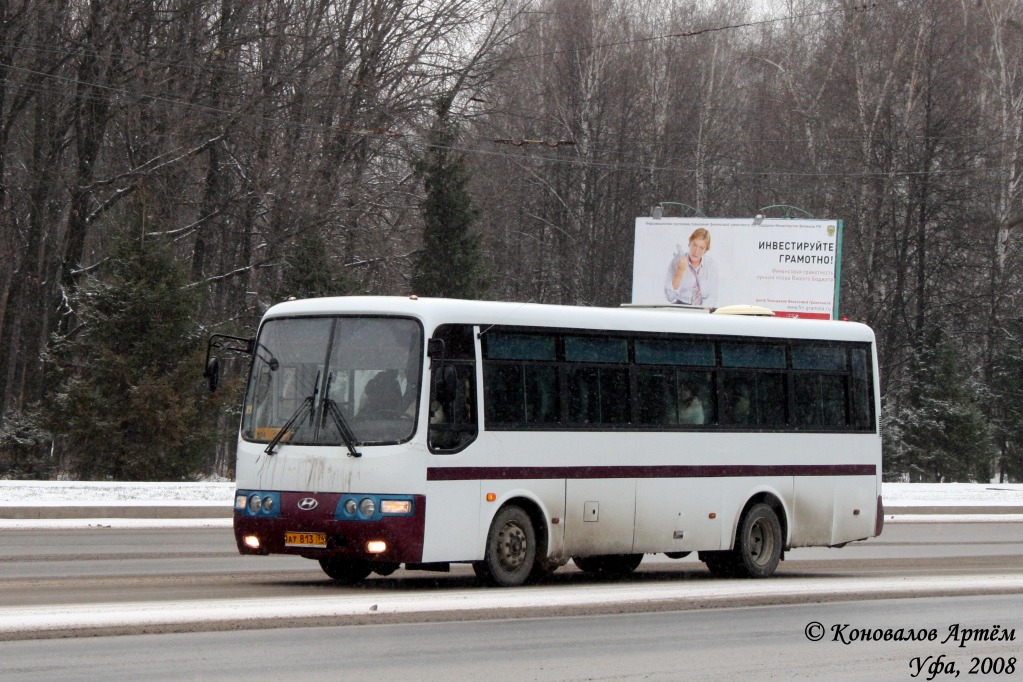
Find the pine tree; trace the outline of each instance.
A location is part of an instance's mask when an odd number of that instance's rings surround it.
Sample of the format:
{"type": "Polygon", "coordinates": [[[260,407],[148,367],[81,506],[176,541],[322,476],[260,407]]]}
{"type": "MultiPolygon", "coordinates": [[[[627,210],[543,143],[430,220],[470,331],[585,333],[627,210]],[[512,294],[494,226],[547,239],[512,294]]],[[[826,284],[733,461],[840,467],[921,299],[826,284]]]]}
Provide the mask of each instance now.
{"type": "Polygon", "coordinates": [[[351,291],[353,285],[343,271],[330,256],[325,239],[319,233],[310,231],[298,237],[285,254],[281,288],[279,292],[278,301],[289,297],[304,298],[345,295],[351,291]]]}
{"type": "Polygon", "coordinates": [[[197,323],[199,295],[189,288],[185,268],[176,262],[168,249],[154,240],[127,233],[118,237],[100,272],[85,282],[69,301],[82,326],[72,338],[56,339],[51,345],[50,358],[60,386],[53,401],[49,426],[64,467],[81,478],[129,480],[178,480],[194,476],[211,453],[217,408],[207,403],[216,399],[203,392],[200,372],[202,344],[197,323]]]}
{"type": "Polygon", "coordinates": [[[885,434],[885,470],[890,474],[905,474],[912,481],[949,482],[989,481],[991,476],[994,451],[991,436],[982,410],[979,389],[960,360],[959,352],[950,338],[939,330],[934,330],[918,355],[912,372],[913,384],[903,405],[887,412],[885,434]]]}
{"type": "Polygon", "coordinates": [[[472,230],[479,213],[478,209],[474,207],[468,190],[469,172],[463,155],[453,148],[456,136],[447,121],[447,107],[442,103],[438,109],[437,123],[431,137],[431,143],[415,165],[416,172],[423,182],[425,194],[420,206],[424,221],[423,247],[414,255],[411,283],[413,292],[417,295],[474,299],[481,298],[489,288],[483,260],[480,236],[472,230]]]}

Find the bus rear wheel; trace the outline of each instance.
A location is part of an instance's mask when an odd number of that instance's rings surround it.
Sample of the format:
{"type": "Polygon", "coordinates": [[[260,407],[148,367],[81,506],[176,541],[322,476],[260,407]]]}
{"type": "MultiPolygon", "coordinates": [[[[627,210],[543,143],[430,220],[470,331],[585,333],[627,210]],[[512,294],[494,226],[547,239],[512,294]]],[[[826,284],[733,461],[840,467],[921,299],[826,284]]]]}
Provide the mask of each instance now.
{"type": "Polygon", "coordinates": [[[737,577],[764,578],[771,576],[776,569],[781,557],[783,544],[781,524],[776,513],[772,507],[763,503],[758,503],[749,509],[744,517],[740,527],[732,560],[732,567],[737,577]]]}
{"type": "Polygon", "coordinates": [[[325,558],[319,560],[320,566],[325,573],[336,582],[340,584],[353,584],[366,578],[373,570],[369,563],[356,559],[325,558]]]}
{"type": "Polygon", "coordinates": [[[518,506],[511,505],[501,509],[494,518],[488,533],[483,561],[473,563],[473,567],[476,574],[484,583],[502,587],[510,587],[522,585],[533,575],[536,561],[536,533],[529,515],[518,506]]]}
{"type": "Polygon", "coordinates": [[[573,561],[579,569],[587,573],[612,577],[621,577],[631,574],[639,565],[643,559],[643,554],[622,554],[620,555],[602,555],[583,557],[573,557],[573,561]]]}

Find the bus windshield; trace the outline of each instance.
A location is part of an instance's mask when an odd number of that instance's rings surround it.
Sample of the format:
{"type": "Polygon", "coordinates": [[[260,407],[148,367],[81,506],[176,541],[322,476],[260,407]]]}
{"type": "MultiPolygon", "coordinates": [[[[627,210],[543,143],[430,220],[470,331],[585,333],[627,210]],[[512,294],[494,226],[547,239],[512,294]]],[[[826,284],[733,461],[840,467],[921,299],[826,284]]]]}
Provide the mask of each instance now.
{"type": "Polygon", "coordinates": [[[346,446],[352,451],[354,444],[380,444],[404,442],[412,437],[417,419],[422,361],[422,329],[416,321],[406,318],[341,316],[270,319],[263,325],[254,348],[254,360],[243,409],[242,437],[248,441],[301,445],[346,446]]]}

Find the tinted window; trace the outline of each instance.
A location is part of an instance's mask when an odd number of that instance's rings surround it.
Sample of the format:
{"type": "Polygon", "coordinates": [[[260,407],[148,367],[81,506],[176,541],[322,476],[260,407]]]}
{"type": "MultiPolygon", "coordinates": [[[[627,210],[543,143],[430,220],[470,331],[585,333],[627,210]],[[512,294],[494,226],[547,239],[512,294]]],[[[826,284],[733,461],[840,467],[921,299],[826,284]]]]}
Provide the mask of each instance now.
{"type": "Polygon", "coordinates": [[[484,335],[485,355],[486,359],[507,360],[556,360],[556,353],[555,336],[551,335],[499,333],[497,331],[484,335]]]}
{"type": "Polygon", "coordinates": [[[749,427],[780,428],[786,425],[786,402],[785,375],[781,373],[759,372],[734,372],[726,375],[723,380],[722,411],[721,419],[722,423],[738,427],[749,427]]]}
{"type": "Polygon", "coordinates": [[[570,423],[581,424],[614,424],[627,423],[629,419],[629,397],[628,370],[624,368],[594,367],[576,367],[567,369],[568,405],[568,418],[570,423]]]}
{"type": "Polygon", "coordinates": [[[720,343],[722,366],[726,367],[747,368],[777,368],[782,369],[786,367],[785,352],[785,346],[781,345],[740,344],[736,343],[720,343]]]}
{"type": "Polygon", "coordinates": [[[622,339],[567,336],[565,340],[565,357],[567,361],[600,363],[628,363],[628,343],[626,339],[622,339]]]}
{"type": "Polygon", "coordinates": [[[636,340],[635,345],[636,363],[641,364],[647,364],[695,366],[715,366],[714,344],[709,341],[694,341],[669,339],[665,340],[636,340]]]}
{"type": "Polygon", "coordinates": [[[486,418],[488,422],[504,424],[558,423],[559,397],[556,368],[552,366],[540,366],[515,363],[511,364],[497,364],[485,366],[485,384],[486,418]]]}
{"type": "Polygon", "coordinates": [[[847,367],[845,349],[841,348],[821,346],[792,346],[792,369],[832,371],[846,371],[847,367]]]}

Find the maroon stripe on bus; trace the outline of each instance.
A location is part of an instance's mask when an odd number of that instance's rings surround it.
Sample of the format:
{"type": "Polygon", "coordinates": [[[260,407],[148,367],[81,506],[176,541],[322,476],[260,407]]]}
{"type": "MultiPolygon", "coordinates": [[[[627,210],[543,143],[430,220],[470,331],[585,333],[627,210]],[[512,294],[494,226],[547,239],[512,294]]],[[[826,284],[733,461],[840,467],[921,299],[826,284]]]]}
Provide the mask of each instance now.
{"type": "Polygon", "coordinates": [[[779,465],[627,466],[532,467],[433,467],[427,469],[427,479],[433,481],[528,479],[601,479],[624,478],[705,478],[728,477],[801,476],[876,476],[877,467],[870,464],[812,464],[808,465],[779,465]]]}

